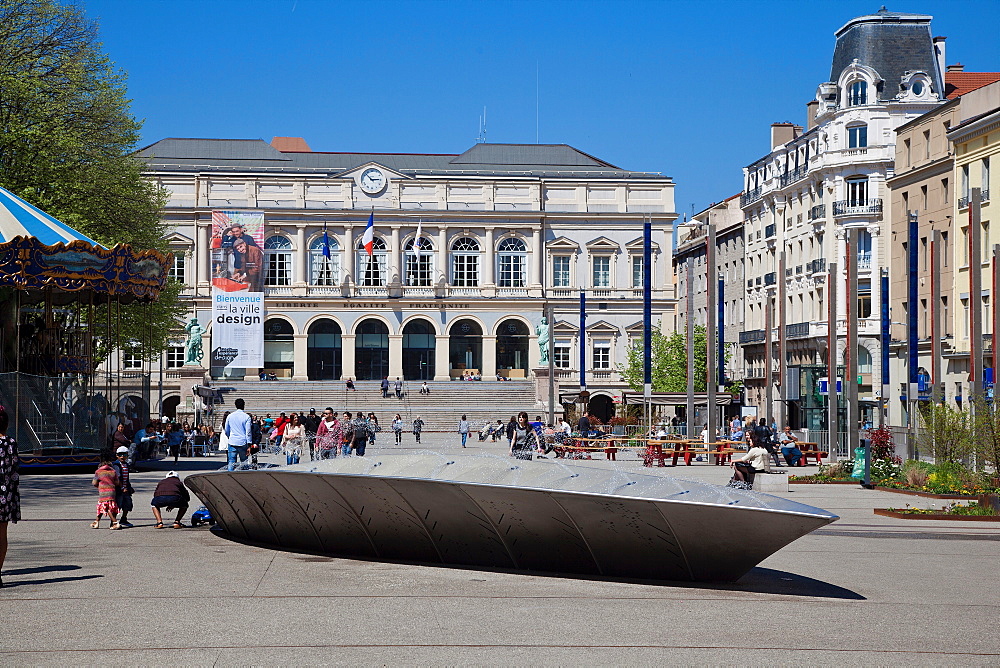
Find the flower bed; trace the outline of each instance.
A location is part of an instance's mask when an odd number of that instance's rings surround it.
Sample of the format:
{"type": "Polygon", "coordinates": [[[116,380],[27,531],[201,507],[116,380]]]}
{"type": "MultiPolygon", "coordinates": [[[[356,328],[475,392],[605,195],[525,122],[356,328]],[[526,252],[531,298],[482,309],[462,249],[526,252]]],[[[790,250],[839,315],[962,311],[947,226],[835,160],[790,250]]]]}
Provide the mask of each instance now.
{"type": "Polygon", "coordinates": [[[943,506],[939,509],[929,508],[912,508],[908,505],[904,508],[877,508],[873,510],[874,514],[899,519],[957,520],[962,521],[979,521],[996,522],[1000,521],[1000,514],[995,507],[973,503],[964,505],[956,504],[943,506]]]}

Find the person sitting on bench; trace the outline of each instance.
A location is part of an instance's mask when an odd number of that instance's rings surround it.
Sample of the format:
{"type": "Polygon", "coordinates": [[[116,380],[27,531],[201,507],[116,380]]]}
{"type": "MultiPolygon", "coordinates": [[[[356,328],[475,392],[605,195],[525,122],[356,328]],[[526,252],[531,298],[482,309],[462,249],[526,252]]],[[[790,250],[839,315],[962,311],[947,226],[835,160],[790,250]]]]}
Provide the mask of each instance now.
{"type": "Polygon", "coordinates": [[[798,466],[803,454],[796,444],[798,440],[791,432],[791,427],[786,425],[783,432],[778,435],[778,442],[780,446],[781,453],[785,460],[788,466],[798,466]]]}
{"type": "Polygon", "coordinates": [[[748,489],[752,489],[754,479],[756,474],[767,472],[769,464],[769,454],[767,450],[759,445],[756,445],[741,457],[734,460],[731,466],[734,470],[733,480],[740,486],[748,489]],[[742,481],[746,485],[739,485],[742,481]]]}

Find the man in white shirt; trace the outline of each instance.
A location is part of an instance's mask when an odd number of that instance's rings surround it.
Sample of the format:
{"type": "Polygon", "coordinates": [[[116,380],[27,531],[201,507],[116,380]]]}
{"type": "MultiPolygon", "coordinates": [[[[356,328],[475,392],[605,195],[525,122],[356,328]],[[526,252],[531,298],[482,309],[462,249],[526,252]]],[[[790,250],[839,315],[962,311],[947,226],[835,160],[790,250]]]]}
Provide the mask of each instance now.
{"type": "Polygon", "coordinates": [[[249,446],[252,442],[252,432],[251,417],[244,411],[245,401],[241,398],[237,398],[234,403],[236,409],[226,419],[224,426],[224,432],[228,439],[228,470],[232,471],[236,469],[237,458],[241,464],[247,460],[249,446]]]}

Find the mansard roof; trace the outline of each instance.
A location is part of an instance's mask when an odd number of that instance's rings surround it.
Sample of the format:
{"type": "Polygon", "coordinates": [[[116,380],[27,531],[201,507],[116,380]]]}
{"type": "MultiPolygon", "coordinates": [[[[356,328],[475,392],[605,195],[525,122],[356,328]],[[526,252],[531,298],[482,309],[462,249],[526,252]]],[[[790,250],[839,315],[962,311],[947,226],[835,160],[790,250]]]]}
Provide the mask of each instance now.
{"type": "Polygon", "coordinates": [[[857,17],[849,21],[835,33],[837,40],[831,70],[830,81],[837,82],[842,72],[856,60],[859,64],[874,69],[885,82],[878,91],[878,99],[882,101],[893,100],[901,91],[899,84],[905,73],[911,71],[924,71],[931,79],[934,91],[944,98],[944,87],[932,41],[930,27],[931,15],[889,12],[884,7],[874,14],[857,17]]]}

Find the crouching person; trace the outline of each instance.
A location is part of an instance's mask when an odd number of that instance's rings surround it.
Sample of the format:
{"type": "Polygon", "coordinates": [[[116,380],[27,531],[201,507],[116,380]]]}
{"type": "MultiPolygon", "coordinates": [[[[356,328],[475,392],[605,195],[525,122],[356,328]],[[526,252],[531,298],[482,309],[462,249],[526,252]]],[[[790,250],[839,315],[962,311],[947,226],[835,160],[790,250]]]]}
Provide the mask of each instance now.
{"type": "Polygon", "coordinates": [[[177,529],[187,527],[181,521],[189,506],[190,496],[188,491],[183,484],[175,471],[170,471],[165,478],[157,484],[151,504],[153,513],[157,522],[155,528],[160,529],[164,528],[161,512],[161,509],[171,510],[177,508],[177,513],[173,528],[177,529]]]}

